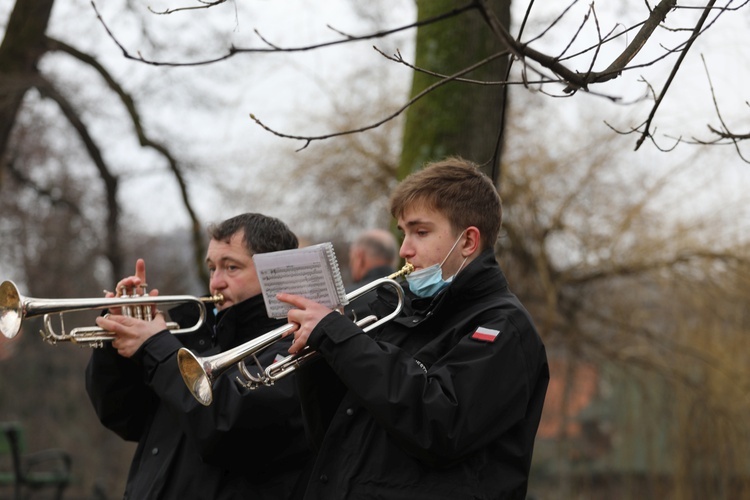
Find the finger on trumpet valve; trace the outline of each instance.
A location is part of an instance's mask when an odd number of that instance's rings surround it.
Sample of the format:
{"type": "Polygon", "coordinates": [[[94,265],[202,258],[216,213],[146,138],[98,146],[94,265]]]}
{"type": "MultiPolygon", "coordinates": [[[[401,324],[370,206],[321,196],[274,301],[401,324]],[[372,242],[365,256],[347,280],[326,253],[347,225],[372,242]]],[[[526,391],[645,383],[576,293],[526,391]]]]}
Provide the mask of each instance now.
{"type": "MultiPolygon", "coordinates": [[[[155,314],[154,312],[156,308],[152,305],[142,305],[138,307],[138,311],[139,319],[143,319],[147,321],[150,321],[154,319],[155,314]]],[[[143,283],[137,286],[138,294],[140,296],[144,296],[148,295],[147,287],[147,283],[143,283]]]]}
{"type": "MultiPolygon", "coordinates": [[[[123,285],[114,287],[116,291],[113,296],[116,298],[128,297],[127,287],[123,285]]],[[[114,314],[118,314],[129,315],[128,308],[127,306],[121,306],[119,307],[114,307],[110,308],[110,312],[114,314]]],[[[105,294],[109,291],[105,290],[105,294]]]]}
{"type": "MultiPolygon", "coordinates": [[[[137,305],[132,307],[128,307],[128,310],[131,312],[127,315],[131,315],[140,320],[150,320],[150,312],[146,312],[149,310],[148,306],[141,305],[137,305]]],[[[146,291],[147,284],[145,283],[134,286],[131,297],[135,298],[143,296],[147,294],[146,291]]]]}
{"type": "MultiPolygon", "coordinates": [[[[137,319],[141,319],[147,321],[151,321],[155,318],[157,314],[164,314],[157,308],[156,304],[140,304],[142,305],[133,306],[132,308],[137,319]]],[[[134,287],[134,292],[133,297],[144,297],[149,295],[147,288],[147,283],[143,283],[134,287]]],[[[175,323],[171,328],[172,329],[179,328],[175,323]]]]}

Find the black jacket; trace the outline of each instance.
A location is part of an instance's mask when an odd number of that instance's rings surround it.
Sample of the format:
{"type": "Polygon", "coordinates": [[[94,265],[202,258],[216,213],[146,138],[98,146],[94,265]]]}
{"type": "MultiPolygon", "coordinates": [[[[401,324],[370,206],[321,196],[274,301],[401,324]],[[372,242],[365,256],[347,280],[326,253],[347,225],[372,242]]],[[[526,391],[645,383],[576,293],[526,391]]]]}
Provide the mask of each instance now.
{"type": "MultiPolygon", "coordinates": [[[[138,442],[129,474],[124,498],[133,500],[156,499],[283,499],[292,497],[294,487],[309,456],[293,376],[282,379],[273,386],[250,391],[238,388],[235,382],[236,368],[218,377],[214,385],[214,403],[206,407],[197,402],[188,391],[179,372],[176,356],[178,349],[184,346],[205,357],[243,343],[284,323],[267,318],[262,296],[256,296],[219,313],[216,322],[196,333],[177,335],[164,331],[149,339],[131,359],[122,358],[110,345],[94,351],[86,371],[87,391],[101,422],[126,440],[138,442]]],[[[286,356],[290,340],[271,345],[258,357],[265,367],[278,356],[286,356]]],[[[170,311],[170,316],[180,324],[193,324],[192,318],[184,318],[184,307],[170,311]]]]}
{"type": "MultiPolygon", "coordinates": [[[[409,294],[404,312],[370,338],[344,317],[333,313],[324,318],[312,333],[307,344],[321,353],[325,362],[315,362],[298,374],[304,413],[311,438],[318,451],[305,499],[525,499],[533,447],[549,379],[545,349],[527,312],[512,293],[491,251],[487,251],[463,270],[453,283],[432,299],[419,299],[409,294]],[[483,339],[475,339],[478,326],[487,329],[483,339]]],[[[395,294],[386,289],[374,307],[381,317],[391,310],[395,294]]]]}

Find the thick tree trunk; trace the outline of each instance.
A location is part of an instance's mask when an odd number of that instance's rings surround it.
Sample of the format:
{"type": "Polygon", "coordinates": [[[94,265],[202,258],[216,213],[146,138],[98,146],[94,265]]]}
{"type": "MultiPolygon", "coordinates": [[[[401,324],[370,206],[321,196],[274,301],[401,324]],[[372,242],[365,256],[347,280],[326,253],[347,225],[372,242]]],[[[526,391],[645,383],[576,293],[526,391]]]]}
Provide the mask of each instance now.
{"type": "MultiPolygon", "coordinates": [[[[77,131],[85,144],[90,155],[99,168],[105,185],[108,209],[106,223],[107,247],[104,252],[111,264],[114,276],[124,275],[123,255],[119,243],[119,209],[116,202],[117,190],[117,179],[111,175],[95,143],[89,136],[86,127],[64,97],[58,94],[54,86],[39,74],[37,67],[39,61],[50,49],[46,33],[53,5],[55,0],[16,0],[15,4],[7,24],[7,30],[0,46],[0,161],[10,161],[11,149],[10,138],[25,95],[31,88],[37,88],[43,96],[54,100],[60,107],[63,114],[77,131]]],[[[4,168],[0,162],[0,172],[4,168]]],[[[0,187],[3,180],[0,174],[0,187]]]]}
{"type": "MultiPolygon", "coordinates": [[[[499,139],[505,112],[505,87],[501,85],[480,85],[456,82],[450,82],[422,98],[410,107],[407,113],[403,149],[398,175],[399,179],[418,169],[427,161],[437,160],[449,155],[458,155],[482,165],[486,173],[493,176],[496,183],[499,175],[500,150],[499,139]]],[[[417,34],[416,67],[447,75],[451,75],[491,55],[504,50],[504,45],[492,35],[479,11],[473,10],[437,24],[420,27],[417,34]]],[[[501,57],[462,77],[482,81],[504,81],[508,65],[508,57],[501,57]]],[[[418,0],[418,19],[423,20],[451,10],[456,4],[450,0],[418,0]]],[[[510,22],[510,0],[492,0],[487,2],[502,23],[508,26],[510,22]]],[[[412,88],[412,97],[439,80],[434,76],[415,72],[412,88]]]]}
{"type": "MultiPolygon", "coordinates": [[[[5,36],[0,46],[0,159],[5,158],[12,129],[25,94],[33,86],[37,72],[37,63],[46,50],[46,40],[45,35],[54,0],[17,0],[8,21],[5,36]]],[[[2,182],[2,176],[0,176],[0,186],[2,182]]]]}

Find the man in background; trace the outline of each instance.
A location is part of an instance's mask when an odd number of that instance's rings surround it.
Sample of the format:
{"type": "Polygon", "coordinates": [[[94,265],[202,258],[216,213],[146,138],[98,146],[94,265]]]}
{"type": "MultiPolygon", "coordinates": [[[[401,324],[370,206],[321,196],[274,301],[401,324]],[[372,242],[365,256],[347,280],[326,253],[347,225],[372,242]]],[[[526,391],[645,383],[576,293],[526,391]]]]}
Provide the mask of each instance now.
{"type": "MultiPolygon", "coordinates": [[[[347,292],[353,291],[375,280],[392,274],[397,266],[398,254],[398,244],[395,237],[391,232],[381,229],[370,229],[361,233],[349,247],[349,263],[352,285],[347,288],[347,292]]],[[[351,303],[347,308],[348,315],[354,319],[361,319],[369,314],[368,303],[375,299],[376,292],[372,291],[351,303]]]]}

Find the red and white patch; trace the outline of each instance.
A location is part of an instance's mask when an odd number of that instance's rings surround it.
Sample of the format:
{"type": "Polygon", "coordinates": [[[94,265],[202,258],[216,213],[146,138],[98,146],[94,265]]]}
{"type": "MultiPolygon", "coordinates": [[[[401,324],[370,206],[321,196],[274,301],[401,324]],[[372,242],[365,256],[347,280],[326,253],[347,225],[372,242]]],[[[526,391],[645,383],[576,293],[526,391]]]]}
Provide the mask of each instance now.
{"type": "Polygon", "coordinates": [[[500,332],[501,331],[482,327],[478,327],[475,332],[471,336],[471,338],[477,340],[487,342],[494,342],[497,338],[500,332]]]}

